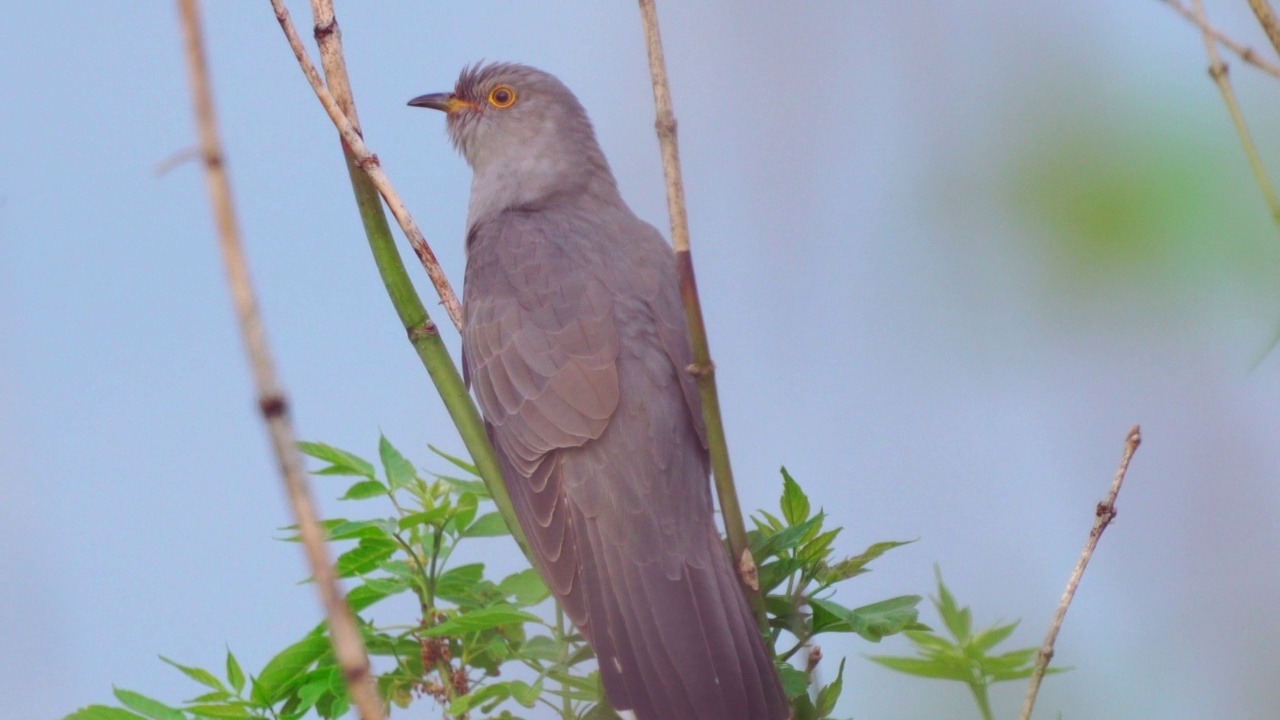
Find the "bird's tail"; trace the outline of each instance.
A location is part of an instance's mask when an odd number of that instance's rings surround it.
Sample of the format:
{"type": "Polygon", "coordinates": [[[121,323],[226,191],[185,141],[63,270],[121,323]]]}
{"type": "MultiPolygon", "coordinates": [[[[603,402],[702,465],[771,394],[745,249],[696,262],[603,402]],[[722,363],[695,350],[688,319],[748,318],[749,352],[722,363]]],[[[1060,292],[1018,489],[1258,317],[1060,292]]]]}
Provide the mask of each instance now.
{"type": "Polygon", "coordinates": [[[616,710],[633,712],[637,720],[785,720],[791,715],[776,669],[714,528],[708,522],[707,553],[696,553],[709,560],[700,566],[685,564],[678,574],[656,562],[638,566],[612,544],[597,536],[589,545],[606,556],[583,564],[582,568],[595,568],[600,577],[581,577],[592,619],[583,630],[596,650],[605,691],[616,710]]]}

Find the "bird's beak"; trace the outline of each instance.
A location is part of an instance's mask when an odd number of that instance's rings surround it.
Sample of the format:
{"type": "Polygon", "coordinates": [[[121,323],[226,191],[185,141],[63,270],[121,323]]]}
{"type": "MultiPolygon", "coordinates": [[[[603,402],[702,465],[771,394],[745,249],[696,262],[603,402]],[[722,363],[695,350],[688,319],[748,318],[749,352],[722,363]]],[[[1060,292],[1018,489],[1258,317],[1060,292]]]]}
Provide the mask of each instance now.
{"type": "Polygon", "coordinates": [[[428,108],[438,110],[451,114],[461,109],[474,107],[471,102],[457,97],[454,93],[434,93],[420,96],[408,101],[408,106],[428,108]]]}

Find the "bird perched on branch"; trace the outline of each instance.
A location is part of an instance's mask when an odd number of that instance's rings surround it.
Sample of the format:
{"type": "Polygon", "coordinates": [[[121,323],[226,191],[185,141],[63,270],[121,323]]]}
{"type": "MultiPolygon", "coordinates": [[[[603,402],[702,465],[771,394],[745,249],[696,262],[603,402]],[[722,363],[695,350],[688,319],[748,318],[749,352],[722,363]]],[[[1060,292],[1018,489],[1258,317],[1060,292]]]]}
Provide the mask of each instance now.
{"type": "Polygon", "coordinates": [[[785,720],[790,713],[775,669],[713,522],[706,443],[698,393],[688,368],[692,361],[672,250],[655,228],[636,217],[623,200],[584,109],[566,86],[548,73],[517,64],[490,64],[464,69],[452,92],[418,96],[408,104],[446,112],[448,135],[474,171],[467,227],[462,339],[464,372],[478,400],[518,517],[545,582],[596,653],[606,694],[614,708],[639,720],[785,720]]]}

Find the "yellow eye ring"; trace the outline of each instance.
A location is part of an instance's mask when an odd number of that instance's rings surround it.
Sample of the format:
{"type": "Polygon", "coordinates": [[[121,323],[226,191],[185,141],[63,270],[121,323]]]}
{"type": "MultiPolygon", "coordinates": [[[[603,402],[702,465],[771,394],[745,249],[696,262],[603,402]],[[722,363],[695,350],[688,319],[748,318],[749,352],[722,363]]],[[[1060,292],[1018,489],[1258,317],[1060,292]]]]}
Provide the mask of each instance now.
{"type": "Polygon", "coordinates": [[[500,109],[504,109],[513,105],[516,101],[516,93],[514,89],[507,85],[503,84],[494,87],[488,94],[488,102],[494,107],[500,109]]]}

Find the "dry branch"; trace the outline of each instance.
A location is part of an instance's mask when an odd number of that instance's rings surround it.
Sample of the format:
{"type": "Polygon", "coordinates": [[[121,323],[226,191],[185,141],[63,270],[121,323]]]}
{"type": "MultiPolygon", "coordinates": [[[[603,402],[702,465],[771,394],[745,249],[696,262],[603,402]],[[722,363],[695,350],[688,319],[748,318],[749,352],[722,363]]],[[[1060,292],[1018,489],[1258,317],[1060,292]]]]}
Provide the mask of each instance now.
{"type": "Polygon", "coordinates": [[[731,555],[744,593],[762,629],[767,630],[767,618],[754,561],[750,551],[745,525],[733,478],[708,341],[695,276],[689,241],[688,223],[678,150],[676,126],[654,0],[639,0],[656,108],[656,128],[660,144],[667,192],[672,242],[676,257],[681,296],[689,328],[693,359],[688,371],[695,377],[702,405],[713,474],[731,555]]]}
{"type": "Polygon", "coordinates": [[[214,111],[196,0],[178,0],[182,22],[201,151],[215,223],[226,268],[227,280],[257,389],[258,400],[312,574],[327,615],[335,656],[351,691],[351,697],[363,720],[384,719],[383,704],[376,694],[361,636],[335,576],[310,494],[289,413],[287,399],[276,373],[242,247],[214,111]]]}
{"type": "Polygon", "coordinates": [[[1068,609],[1073,599],[1087,565],[1095,551],[1102,534],[1117,514],[1115,504],[1130,462],[1141,441],[1140,427],[1135,424],[1127,435],[1123,455],[1107,496],[1096,506],[1094,523],[1056,611],[1045,640],[1039,651],[1020,716],[1020,720],[1030,720],[1031,715],[1042,680],[1054,653],[1054,645],[1068,609]]]}
{"type": "MultiPolygon", "coordinates": [[[[313,90],[336,126],[344,143],[354,157],[358,165],[366,172],[406,236],[432,282],[455,327],[461,329],[461,309],[456,295],[430,247],[381,166],[379,160],[365,144],[354,120],[347,114],[321,78],[300,39],[282,0],[270,0],[276,17],[298,62],[313,90]]],[[[343,62],[343,74],[345,78],[345,65],[339,52],[336,61],[329,57],[329,62],[343,62]]],[[[328,7],[328,17],[332,20],[332,3],[321,3],[328,7]]],[[[349,88],[346,96],[350,97],[349,88]]]]}

